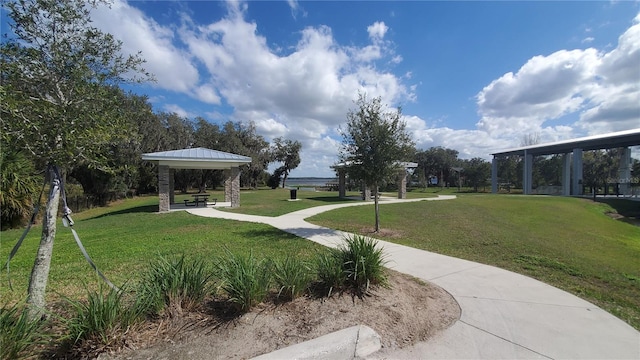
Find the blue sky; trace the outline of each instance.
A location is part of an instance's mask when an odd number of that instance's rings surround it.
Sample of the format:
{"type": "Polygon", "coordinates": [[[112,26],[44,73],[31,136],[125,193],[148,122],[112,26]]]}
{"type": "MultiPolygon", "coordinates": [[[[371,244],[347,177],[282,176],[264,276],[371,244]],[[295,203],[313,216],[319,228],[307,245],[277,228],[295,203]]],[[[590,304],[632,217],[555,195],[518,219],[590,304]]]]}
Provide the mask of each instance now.
{"type": "Polygon", "coordinates": [[[401,106],[407,126],[419,149],[442,146],[459,150],[461,158],[481,157],[489,160],[489,153],[521,145],[524,136],[538,133],[541,143],[640,127],[640,1],[509,2],[373,1],[262,1],[240,2],[202,1],[115,1],[110,9],[103,7],[92,12],[95,25],[122,40],[124,52],[142,52],[148,70],[156,75],[158,82],[127,87],[138,93],[148,95],[156,111],[174,112],[192,119],[199,115],[212,122],[253,121],[266,140],[281,136],[303,142],[301,165],[290,176],[333,176],[329,166],[336,162],[341,138],[338,131],[359,91],[382,98],[389,107],[401,106]]]}

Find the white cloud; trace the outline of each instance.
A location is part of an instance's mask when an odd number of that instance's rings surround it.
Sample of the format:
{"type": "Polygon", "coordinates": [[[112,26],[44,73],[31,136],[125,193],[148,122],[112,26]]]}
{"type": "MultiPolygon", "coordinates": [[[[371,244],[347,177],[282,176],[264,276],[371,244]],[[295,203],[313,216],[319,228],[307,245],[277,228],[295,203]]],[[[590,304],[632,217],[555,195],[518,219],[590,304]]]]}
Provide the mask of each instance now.
{"type": "Polygon", "coordinates": [[[587,37],[582,40],[582,43],[590,43],[594,41],[596,39],[593,37],[587,37]]]}
{"type": "Polygon", "coordinates": [[[159,25],[156,21],[146,16],[139,10],[120,0],[116,0],[109,8],[103,5],[92,11],[92,19],[97,27],[123,41],[123,54],[135,54],[141,51],[142,57],[148,61],[144,66],[146,70],[155,75],[157,81],[155,85],[164,89],[187,93],[198,84],[199,78],[198,70],[192,63],[188,54],[183,52],[174,45],[175,37],[173,29],[159,25]]]}
{"type": "Polygon", "coordinates": [[[174,113],[181,117],[186,118],[193,118],[197,115],[193,113],[186,110],[180,106],[176,104],[165,104],[163,108],[166,112],[170,113],[174,113]]]}
{"type": "Polygon", "coordinates": [[[385,24],[384,22],[379,21],[367,27],[367,31],[369,35],[370,38],[374,41],[382,40],[384,37],[389,28],[385,24]]]}
{"type": "MultiPolygon", "coordinates": [[[[575,130],[573,136],[623,130],[640,126],[640,51],[640,16],[636,16],[633,25],[620,36],[617,46],[609,52],[601,52],[591,48],[583,50],[562,50],[547,56],[536,56],[532,58],[515,73],[507,73],[484,88],[477,96],[477,101],[481,118],[477,125],[479,129],[495,135],[539,132],[546,129],[549,122],[569,114],[579,115],[579,121],[569,125],[575,130]]],[[[566,136],[570,136],[564,128],[561,132],[566,136]]]]}
{"type": "Polygon", "coordinates": [[[291,10],[292,17],[297,20],[297,17],[298,13],[302,13],[303,17],[307,17],[307,12],[303,9],[300,6],[299,2],[296,0],[287,0],[287,4],[288,4],[291,10]]]}
{"type": "MultiPolygon", "coordinates": [[[[359,91],[371,97],[382,96],[383,102],[392,105],[416,100],[416,87],[404,84],[411,78],[411,68],[400,75],[381,69],[402,61],[402,56],[393,52],[394,44],[385,38],[390,28],[380,20],[367,27],[370,44],[342,45],[334,38],[332,29],[326,26],[308,27],[300,30],[297,45],[287,50],[270,48],[268,39],[258,32],[258,25],[244,18],[249,4],[242,2],[227,2],[227,16],[207,24],[197,24],[186,14],[181,14],[181,27],[163,26],[120,0],[108,11],[98,10],[94,16],[97,26],[121,39],[127,52],[141,50],[148,63],[146,67],[158,77],[157,87],[185,94],[204,103],[216,105],[223,103],[233,108],[231,119],[238,121],[254,121],[260,134],[269,139],[282,136],[303,142],[302,161],[293,176],[330,175],[329,166],[336,161],[340,141],[337,132],[359,91]]],[[[633,24],[619,39],[617,46],[609,51],[595,49],[561,50],[548,55],[534,56],[516,71],[507,73],[488,84],[476,96],[479,118],[476,128],[468,130],[452,129],[414,115],[405,116],[408,130],[414,135],[418,147],[442,146],[457,149],[462,157],[485,157],[500,149],[518,146],[523,136],[530,133],[540,133],[542,141],[554,141],[587,134],[640,127],[639,105],[640,99],[640,14],[633,24]],[[574,119],[569,122],[559,120],[568,117],[574,119]]],[[[196,115],[176,105],[166,105],[165,109],[190,118],[196,115]]],[[[207,114],[209,119],[229,118],[214,107],[207,114]]],[[[298,1],[287,1],[293,16],[301,11],[298,1]]]]}

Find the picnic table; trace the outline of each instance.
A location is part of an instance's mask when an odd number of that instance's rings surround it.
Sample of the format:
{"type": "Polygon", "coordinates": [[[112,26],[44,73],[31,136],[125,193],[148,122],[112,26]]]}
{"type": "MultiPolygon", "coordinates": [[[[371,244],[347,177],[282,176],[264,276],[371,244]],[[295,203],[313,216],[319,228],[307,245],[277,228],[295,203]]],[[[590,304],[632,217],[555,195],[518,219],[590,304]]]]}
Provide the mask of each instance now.
{"type": "MultiPolygon", "coordinates": [[[[184,200],[185,204],[185,206],[196,206],[196,207],[201,203],[205,208],[208,202],[209,194],[195,194],[191,196],[195,199],[192,202],[187,199],[184,200]]],[[[214,206],[217,201],[217,199],[213,199],[214,203],[214,206]]]]}

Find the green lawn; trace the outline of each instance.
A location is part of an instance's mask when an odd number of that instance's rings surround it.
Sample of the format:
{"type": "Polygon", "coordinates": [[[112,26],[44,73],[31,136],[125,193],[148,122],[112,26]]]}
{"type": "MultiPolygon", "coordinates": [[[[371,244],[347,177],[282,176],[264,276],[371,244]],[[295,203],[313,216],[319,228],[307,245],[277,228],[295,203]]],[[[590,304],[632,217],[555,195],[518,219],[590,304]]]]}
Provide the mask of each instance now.
{"type": "MultiPolygon", "coordinates": [[[[159,255],[182,254],[211,258],[223,254],[226,247],[233,252],[247,253],[251,250],[260,256],[276,258],[290,254],[306,257],[312,255],[320,246],[265,225],[199,217],[182,212],[158,214],[158,197],[143,197],[119,202],[104,208],[97,208],[73,215],[75,228],[89,253],[102,272],[114,283],[121,284],[127,281],[136,281],[136,275],[152,259],[159,255]]],[[[50,300],[58,298],[60,294],[73,297],[86,296],[85,286],[96,289],[100,281],[81,255],[69,229],[63,227],[59,220],[47,293],[50,300]]],[[[0,270],[0,304],[17,301],[25,297],[30,272],[38,245],[41,231],[40,226],[34,226],[18,253],[11,262],[11,276],[13,291],[9,290],[6,269],[0,270]]],[[[23,230],[12,230],[1,232],[0,257],[4,266],[9,253],[23,230]]]]}
{"type": "MultiPolygon", "coordinates": [[[[382,205],[381,210],[381,227],[389,232],[388,236],[375,236],[389,241],[496,266],[530,276],[573,293],[604,308],[640,330],[640,227],[613,219],[604,213],[617,211],[612,205],[581,199],[558,197],[495,195],[460,195],[457,200],[382,205]]],[[[371,207],[349,207],[318,215],[307,220],[317,224],[346,231],[362,233],[370,231],[374,222],[374,213],[371,207]]],[[[625,211],[640,204],[635,202],[630,205],[625,201],[624,205],[612,204],[625,211]]]]}
{"type": "MultiPolygon", "coordinates": [[[[594,203],[588,200],[557,197],[460,194],[457,200],[381,205],[381,224],[383,229],[393,230],[385,240],[497,266],[530,276],[564,289],[595,303],[640,329],[640,228],[608,216],[604,212],[617,212],[626,216],[636,214],[638,207],[620,200],[594,203]]],[[[275,258],[290,254],[308,257],[320,246],[264,225],[198,217],[182,212],[158,214],[158,198],[154,196],[126,200],[73,215],[75,226],[88,251],[102,271],[117,284],[136,280],[137,273],[155,256],[170,254],[183,254],[213,258],[228,248],[233,252],[249,252],[275,258]]],[[[85,295],[85,287],[96,288],[100,282],[80,253],[69,230],[59,224],[48,290],[50,300],[62,295],[76,297],[85,295]]],[[[288,189],[242,191],[240,211],[254,214],[275,216],[304,208],[345,200],[337,198],[337,193],[299,191],[300,201],[288,201],[288,189]]],[[[30,272],[40,237],[40,227],[35,226],[11,264],[12,292],[8,287],[6,270],[0,271],[0,303],[14,302],[24,298],[30,272]]],[[[310,218],[314,223],[343,230],[362,233],[371,229],[374,221],[373,206],[340,209],[310,218]]],[[[23,230],[13,230],[0,233],[0,258],[3,262],[23,230]]],[[[413,190],[408,197],[434,196],[430,191],[413,190]]],[[[190,195],[176,195],[178,201],[190,195]]]]}
{"type": "MultiPolygon", "coordinates": [[[[232,209],[230,208],[220,208],[220,210],[255,215],[276,217],[287,213],[312,207],[326,205],[341,202],[346,202],[361,201],[350,199],[354,197],[358,198],[361,192],[355,191],[347,192],[347,198],[338,198],[338,191],[321,191],[297,190],[297,201],[290,201],[290,190],[285,188],[269,189],[262,188],[257,190],[245,190],[241,191],[240,200],[240,207],[232,209]]],[[[408,198],[425,197],[430,197],[434,196],[432,193],[408,193],[408,198]]],[[[397,193],[382,193],[386,196],[397,196],[397,193]]],[[[225,197],[221,194],[218,198],[220,201],[225,197]]],[[[181,202],[179,196],[176,196],[176,202],[181,202]]]]}

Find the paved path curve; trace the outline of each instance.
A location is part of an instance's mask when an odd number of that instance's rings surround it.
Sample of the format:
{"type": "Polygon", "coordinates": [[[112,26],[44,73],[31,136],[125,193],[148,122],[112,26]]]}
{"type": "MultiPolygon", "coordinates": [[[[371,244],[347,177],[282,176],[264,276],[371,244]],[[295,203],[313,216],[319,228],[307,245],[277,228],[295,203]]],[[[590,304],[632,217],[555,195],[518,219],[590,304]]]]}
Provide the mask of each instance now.
{"type": "MultiPolygon", "coordinates": [[[[454,325],[432,339],[401,350],[375,353],[371,358],[470,359],[524,359],[532,358],[555,359],[640,359],[640,333],[624,322],[596,306],[571,294],[531,278],[495,267],[438,254],[392,243],[380,241],[388,257],[390,268],[436,284],[451,293],[461,307],[461,318],[454,325]]],[[[341,242],[345,233],[308,223],[305,218],[327,211],[347,206],[368,205],[372,202],[359,202],[320,206],[306,209],[275,217],[254,216],[220,211],[213,208],[199,208],[186,210],[196,215],[268,224],[282,230],[324,245],[334,247],[341,242]]],[[[450,200],[456,196],[440,196],[435,198],[400,200],[382,200],[382,204],[404,202],[450,200]]]]}

